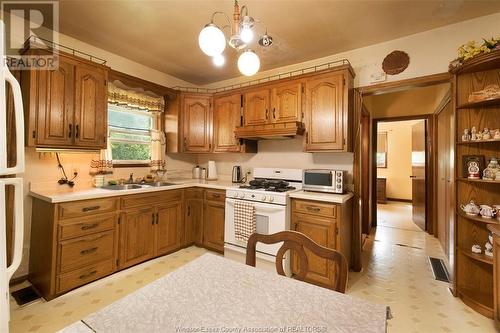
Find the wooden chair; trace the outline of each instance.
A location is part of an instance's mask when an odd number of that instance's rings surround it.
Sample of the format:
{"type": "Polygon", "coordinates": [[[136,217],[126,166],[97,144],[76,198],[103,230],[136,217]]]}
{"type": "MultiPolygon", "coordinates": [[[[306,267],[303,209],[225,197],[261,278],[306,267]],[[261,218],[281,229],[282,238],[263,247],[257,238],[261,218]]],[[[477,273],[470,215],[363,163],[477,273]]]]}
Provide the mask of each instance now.
{"type": "Polygon", "coordinates": [[[308,271],[308,260],[304,248],[309,250],[318,256],[332,261],[334,264],[335,275],[334,282],[330,289],[343,293],[345,293],[347,283],[348,271],[348,264],[346,258],[339,252],[333,249],[327,248],[318,244],[306,235],[296,231],[283,231],[270,235],[266,235],[255,233],[250,236],[247,243],[246,262],[247,265],[255,267],[256,263],[256,245],[258,241],[265,244],[273,244],[283,242],[283,244],[278,251],[276,257],[276,267],[278,274],[286,276],[282,265],[283,257],[287,250],[294,250],[298,256],[299,264],[299,272],[293,276],[303,282],[308,271]]]}

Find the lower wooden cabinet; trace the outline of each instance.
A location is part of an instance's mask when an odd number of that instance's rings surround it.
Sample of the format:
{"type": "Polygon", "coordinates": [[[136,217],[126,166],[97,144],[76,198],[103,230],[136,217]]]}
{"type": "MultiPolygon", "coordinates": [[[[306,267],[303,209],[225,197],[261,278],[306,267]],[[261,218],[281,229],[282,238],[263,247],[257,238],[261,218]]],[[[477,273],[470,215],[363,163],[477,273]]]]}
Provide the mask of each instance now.
{"type": "MultiPolygon", "coordinates": [[[[350,261],[350,252],[352,232],[352,199],[343,204],[337,204],[308,200],[296,199],[292,199],[291,228],[308,236],[320,245],[337,250],[345,256],[348,262],[350,261]]],[[[334,267],[328,260],[321,258],[306,250],[309,266],[309,271],[306,276],[305,280],[311,283],[325,287],[332,286],[335,274],[334,267]]],[[[292,274],[298,273],[298,259],[292,251],[291,258],[291,266],[292,274]]]]}
{"type": "Polygon", "coordinates": [[[155,252],[154,243],[155,233],[154,235],[155,212],[155,208],[146,208],[144,209],[133,210],[122,213],[120,220],[120,234],[119,257],[119,267],[122,268],[128,267],[147,260],[153,257],[155,252]]]}
{"type": "Polygon", "coordinates": [[[195,244],[222,253],[224,248],[224,217],[225,191],[194,188],[183,190],[171,190],[109,198],[78,201],[53,204],[39,199],[33,198],[33,207],[29,280],[45,299],[50,300],[66,292],[115,272],[158,256],[174,252],[181,248],[195,244]]]}
{"type": "Polygon", "coordinates": [[[225,211],[224,202],[206,200],[204,204],[203,235],[203,246],[216,251],[223,253],[224,249],[224,227],[225,211]]]}

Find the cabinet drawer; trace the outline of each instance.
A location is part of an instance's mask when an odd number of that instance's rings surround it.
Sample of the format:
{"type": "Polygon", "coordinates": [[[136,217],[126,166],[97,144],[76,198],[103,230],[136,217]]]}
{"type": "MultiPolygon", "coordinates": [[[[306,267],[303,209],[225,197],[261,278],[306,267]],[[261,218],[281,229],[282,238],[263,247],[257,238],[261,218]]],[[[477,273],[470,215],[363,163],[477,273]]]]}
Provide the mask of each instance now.
{"type": "Polygon", "coordinates": [[[96,216],[85,220],[79,219],[65,220],[59,223],[59,231],[58,236],[60,240],[78,237],[103,231],[113,229],[115,228],[116,215],[114,213],[101,216],[96,216]]]}
{"type": "Polygon", "coordinates": [[[61,293],[75,288],[105,276],[112,273],[114,270],[113,260],[111,259],[105,261],[76,270],[57,277],[57,293],[61,293]]]}
{"type": "Polygon", "coordinates": [[[166,203],[173,201],[178,201],[182,200],[182,190],[171,190],[169,191],[165,191],[145,194],[133,195],[127,196],[122,198],[122,209],[134,207],[142,207],[146,206],[148,207],[152,205],[166,203]]]}
{"type": "Polygon", "coordinates": [[[205,199],[209,201],[225,202],[225,191],[217,190],[206,190],[205,193],[205,199]]]}
{"type": "Polygon", "coordinates": [[[108,212],[112,212],[118,209],[119,199],[115,198],[104,198],[106,199],[87,200],[83,201],[71,202],[63,203],[59,204],[59,218],[62,219],[87,216],[97,214],[108,212]]]}
{"type": "Polygon", "coordinates": [[[98,262],[113,257],[114,243],[114,231],[108,231],[97,234],[61,242],[59,245],[59,272],[67,272],[77,268],[98,262]]]}
{"type": "Polygon", "coordinates": [[[204,190],[200,188],[189,188],[191,189],[186,189],[184,193],[185,197],[185,199],[203,199],[203,194],[204,190]]]}
{"type": "Polygon", "coordinates": [[[299,212],[309,214],[331,217],[336,218],[336,205],[332,204],[320,203],[321,202],[302,200],[295,200],[295,198],[292,202],[292,208],[293,212],[299,212]]]}

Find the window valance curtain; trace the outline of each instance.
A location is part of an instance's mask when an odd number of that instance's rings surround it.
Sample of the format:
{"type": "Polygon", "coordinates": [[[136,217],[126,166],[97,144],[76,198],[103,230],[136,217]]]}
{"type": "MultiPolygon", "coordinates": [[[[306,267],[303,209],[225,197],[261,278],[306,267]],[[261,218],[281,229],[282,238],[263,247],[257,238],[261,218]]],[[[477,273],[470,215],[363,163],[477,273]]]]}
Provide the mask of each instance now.
{"type": "Polygon", "coordinates": [[[108,103],[126,106],[130,108],[154,112],[163,112],[165,108],[165,102],[163,97],[153,94],[155,93],[147,92],[139,88],[136,89],[125,86],[121,81],[116,80],[108,84],[108,103]]]}

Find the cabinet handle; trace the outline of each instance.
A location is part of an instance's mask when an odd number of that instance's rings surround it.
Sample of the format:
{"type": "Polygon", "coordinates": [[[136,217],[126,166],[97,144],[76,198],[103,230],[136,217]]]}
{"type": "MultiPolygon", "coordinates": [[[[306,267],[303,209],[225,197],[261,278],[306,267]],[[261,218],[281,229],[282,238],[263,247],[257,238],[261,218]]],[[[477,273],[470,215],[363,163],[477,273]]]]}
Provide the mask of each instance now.
{"type": "Polygon", "coordinates": [[[85,279],[90,277],[96,274],[97,274],[97,270],[95,270],[90,272],[86,274],[84,274],[79,276],[79,279],[85,279]]]}
{"type": "Polygon", "coordinates": [[[79,138],[79,125],[76,125],[75,130],[75,138],[79,138]]]}
{"type": "Polygon", "coordinates": [[[190,216],[191,212],[190,206],[188,206],[187,209],[187,216],[190,216]]]}
{"type": "Polygon", "coordinates": [[[156,223],[158,226],[159,222],[159,213],[156,213],[156,223]]]}
{"type": "Polygon", "coordinates": [[[184,149],[187,150],[187,139],[185,136],[183,141],[184,149]]]}
{"type": "Polygon", "coordinates": [[[319,207],[315,207],[307,206],[306,209],[310,211],[317,212],[321,211],[320,210],[320,209],[319,207]]]}
{"type": "Polygon", "coordinates": [[[155,223],[155,215],[156,214],[152,213],[152,225],[156,224],[155,223]]]}
{"type": "Polygon", "coordinates": [[[266,120],[270,119],[269,118],[269,112],[267,108],[266,109],[266,120]]]}
{"type": "Polygon", "coordinates": [[[99,225],[99,223],[96,223],[92,224],[86,224],[81,226],[81,230],[87,230],[95,228],[99,225]]]}
{"type": "Polygon", "coordinates": [[[87,249],[80,251],[80,254],[83,255],[87,255],[93,253],[97,251],[98,247],[92,247],[94,248],[87,249]]]}
{"type": "Polygon", "coordinates": [[[72,124],[69,124],[69,129],[68,138],[71,138],[72,136],[72,124]]]}
{"type": "Polygon", "coordinates": [[[213,198],[220,198],[220,194],[214,193],[212,195],[213,198]]]}
{"type": "Polygon", "coordinates": [[[96,210],[100,209],[100,206],[89,206],[91,207],[86,207],[82,208],[82,212],[87,212],[96,210]]]}
{"type": "Polygon", "coordinates": [[[273,109],[273,119],[276,119],[276,110],[274,106],[273,109]]]}

